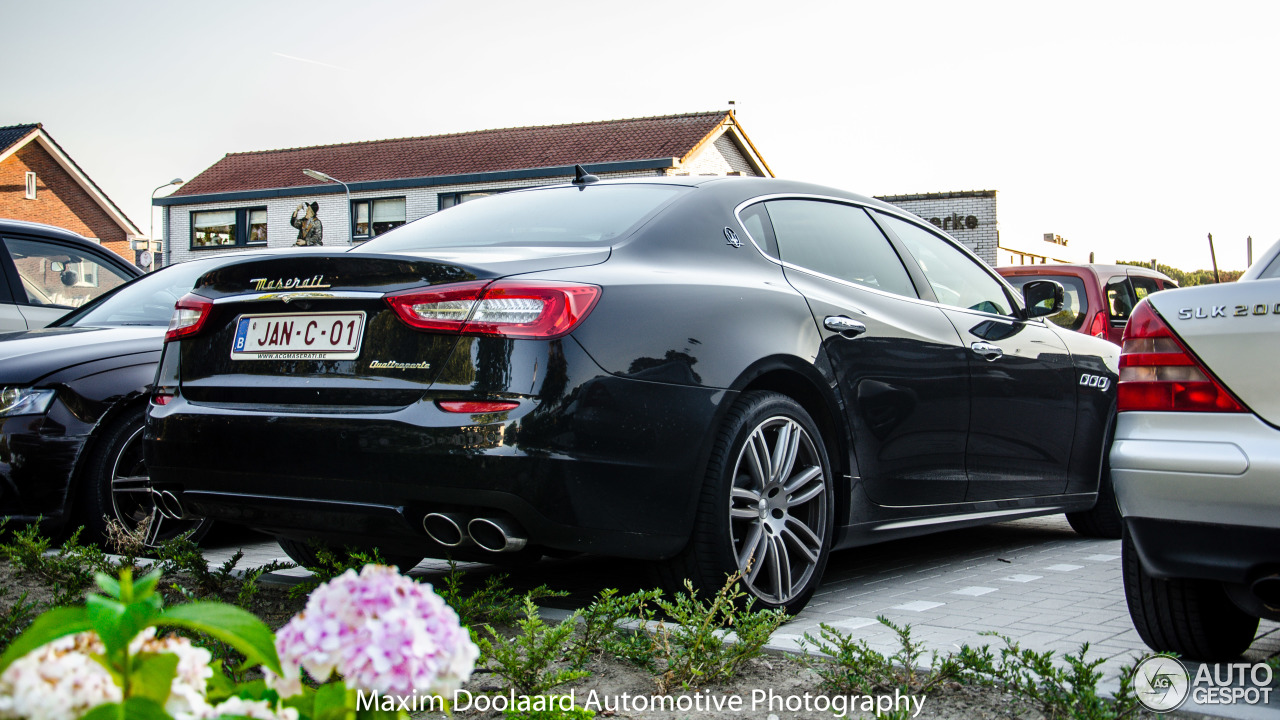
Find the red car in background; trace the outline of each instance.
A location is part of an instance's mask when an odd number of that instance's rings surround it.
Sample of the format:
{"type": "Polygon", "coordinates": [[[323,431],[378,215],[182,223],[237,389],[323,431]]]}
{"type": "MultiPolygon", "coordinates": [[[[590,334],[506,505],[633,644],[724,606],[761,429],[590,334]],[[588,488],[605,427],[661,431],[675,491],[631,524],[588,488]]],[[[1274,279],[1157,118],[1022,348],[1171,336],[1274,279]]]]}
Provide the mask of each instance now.
{"type": "Polygon", "coordinates": [[[1157,291],[1178,287],[1176,282],[1162,273],[1140,266],[1093,264],[1068,265],[1064,264],[1033,265],[1000,267],[995,270],[1019,291],[1026,282],[1037,279],[1051,279],[1063,285],[1065,293],[1062,310],[1047,318],[1061,327],[1109,340],[1118,345],[1131,312],[1140,300],[1157,291]]]}

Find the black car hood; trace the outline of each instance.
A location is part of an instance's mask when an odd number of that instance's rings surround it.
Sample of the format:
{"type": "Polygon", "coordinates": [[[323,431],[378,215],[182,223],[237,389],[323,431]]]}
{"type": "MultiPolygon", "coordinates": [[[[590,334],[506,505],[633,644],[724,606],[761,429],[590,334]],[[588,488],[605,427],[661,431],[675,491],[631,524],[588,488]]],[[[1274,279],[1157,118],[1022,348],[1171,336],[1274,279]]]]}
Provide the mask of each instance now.
{"type": "Polygon", "coordinates": [[[134,354],[160,352],[166,327],[154,326],[78,327],[72,326],[41,329],[0,334],[0,385],[28,385],[52,373],[85,363],[134,354]]]}

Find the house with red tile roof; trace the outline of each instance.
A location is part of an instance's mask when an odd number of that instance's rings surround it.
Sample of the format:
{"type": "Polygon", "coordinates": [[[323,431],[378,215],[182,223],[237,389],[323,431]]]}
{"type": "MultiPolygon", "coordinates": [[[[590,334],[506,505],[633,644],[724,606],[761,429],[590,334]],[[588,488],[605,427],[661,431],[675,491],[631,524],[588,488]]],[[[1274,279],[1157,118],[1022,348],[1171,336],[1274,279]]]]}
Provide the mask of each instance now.
{"type": "Polygon", "coordinates": [[[578,163],[601,178],[689,175],[774,176],[731,110],[700,113],[560,125],[498,129],[453,134],[229,154],[170,195],[152,202],[164,208],[165,258],[175,262],[233,249],[319,243],[341,247],[359,243],[403,224],[463,202],[507,190],[569,181],[578,163]]]}
{"type": "Polygon", "coordinates": [[[131,262],[136,258],[130,241],[141,234],[138,228],[48,133],[40,123],[0,127],[0,217],[43,223],[61,227],[96,241],[131,262]]]}

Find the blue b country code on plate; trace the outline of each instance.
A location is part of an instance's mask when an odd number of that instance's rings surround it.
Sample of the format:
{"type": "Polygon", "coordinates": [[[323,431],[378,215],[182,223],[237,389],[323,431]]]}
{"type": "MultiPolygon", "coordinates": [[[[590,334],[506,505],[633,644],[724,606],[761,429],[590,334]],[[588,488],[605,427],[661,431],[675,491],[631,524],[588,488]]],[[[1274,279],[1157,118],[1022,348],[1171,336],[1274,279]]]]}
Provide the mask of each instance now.
{"type": "Polygon", "coordinates": [[[230,354],[233,360],[340,360],[359,358],[365,315],[363,311],[349,312],[242,315],[238,320],[230,354]]]}

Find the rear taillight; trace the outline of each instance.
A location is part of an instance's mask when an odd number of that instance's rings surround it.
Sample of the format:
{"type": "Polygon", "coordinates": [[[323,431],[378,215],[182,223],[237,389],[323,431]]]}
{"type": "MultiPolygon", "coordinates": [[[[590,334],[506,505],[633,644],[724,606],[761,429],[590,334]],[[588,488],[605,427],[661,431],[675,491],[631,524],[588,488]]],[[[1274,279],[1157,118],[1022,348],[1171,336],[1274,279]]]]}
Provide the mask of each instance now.
{"type": "Polygon", "coordinates": [[[602,292],[598,286],[555,282],[501,280],[494,282],[468,282],[404,291],[386,296],[386,300],[404,322],[415,328],[441,332],[522,338],[553,339],[571,332],[589,313],[602,292]]]}
{"type": "Polygon", "coordinates": [[[1095,315],[1090,325],[1088,332],[1091,336],[1103,339],[1108,339],[1108,332],[1109,328],[1108,317],[1104,311],[1098,311],[1095,315]]]}
{"type": "Polygon", "coordinates": [[[1145,300],[1135,309],[1128,321],[1123,338],[1118,389],[1118,411],[1163,411],[1246,412],[1241,404],[1192,356],[1145,300]]]}
{"type": "Polygon", "coordinates": [[[204,297],[189,292],[177,301],[168,329],[165,335],[165,342],[167,342],[196,334],[200,331],[208,317],[213,306],[213,302],[204,297]]]}

